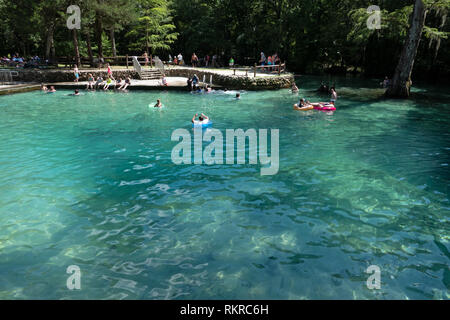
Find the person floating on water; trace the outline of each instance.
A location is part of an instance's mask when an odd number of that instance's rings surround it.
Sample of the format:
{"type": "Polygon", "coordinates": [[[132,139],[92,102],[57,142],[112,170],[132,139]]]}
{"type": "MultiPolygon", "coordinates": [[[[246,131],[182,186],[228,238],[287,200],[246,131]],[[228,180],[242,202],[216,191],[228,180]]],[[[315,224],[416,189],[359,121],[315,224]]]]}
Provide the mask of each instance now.
{"type": "Polygon", "coordinates": [[[157,108],[162,108],[163,106],[159,98],[157,101],[157,102],[154,107],[157,108]]]}
{"type": "Polygon", "coordinates": [[[196,113],[192,119],[192,124],[193,122],[194,126],[201,125],[205,125],[209,124],[210,118],[203,114],[203,113],[199,116],[199,120],[197,122],[196,118],[198,117],[198,113],[197,115],[196,113]]]}
{"type": "Polygon", "coordinates": [[[294,110],[310,110],[314,108],[313,104],[312,104],[308,101],[303,98],[301,98],[299,102],[299,103],[294,105],[294,110]]]}
{"type": "Polygon", "coordinates": [[[71,96],[80,96],[80,93],[78,89],[77,88],[74,92],[74,93],[68,95],[71,96]]]}

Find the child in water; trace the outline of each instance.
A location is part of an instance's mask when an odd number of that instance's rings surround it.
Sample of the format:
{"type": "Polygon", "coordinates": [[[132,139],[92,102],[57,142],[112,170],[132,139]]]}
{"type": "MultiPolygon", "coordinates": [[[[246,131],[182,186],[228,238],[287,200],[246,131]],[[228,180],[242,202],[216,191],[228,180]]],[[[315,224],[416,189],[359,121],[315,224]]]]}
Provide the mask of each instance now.
{"type": "Polygon", "coordinates": [[[163,106],[159,98],[157,101],[157,102],[154,107],[157,108],[162,108],[163,106]]]}

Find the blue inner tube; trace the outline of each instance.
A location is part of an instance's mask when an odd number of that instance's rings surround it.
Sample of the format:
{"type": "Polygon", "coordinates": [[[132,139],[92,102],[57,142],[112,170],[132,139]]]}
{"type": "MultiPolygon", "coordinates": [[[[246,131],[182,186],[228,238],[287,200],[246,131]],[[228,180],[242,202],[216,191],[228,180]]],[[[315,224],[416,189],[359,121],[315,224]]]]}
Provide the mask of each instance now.
{"type": "Polygon", "coordinates": [[[197,124],[192,124],[192,127],[195,128],[207,128],[212,127],[212,123],[213,124],[210,120],[208,123],[199,125],[200,124],[195,125],[197,124]]]}

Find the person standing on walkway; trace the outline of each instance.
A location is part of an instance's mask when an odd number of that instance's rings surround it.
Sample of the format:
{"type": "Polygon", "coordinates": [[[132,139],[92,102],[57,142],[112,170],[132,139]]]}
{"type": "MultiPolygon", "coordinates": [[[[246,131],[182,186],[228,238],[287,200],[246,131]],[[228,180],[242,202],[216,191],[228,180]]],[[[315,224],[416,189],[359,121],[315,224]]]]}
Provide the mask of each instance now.
{"type": "Polygon", "coordinates": [[[74,72],[75,80],[74,80],[75,82],[79,82],[80,73],[77,65],[74,65],[74,72]]]}
{"type": "Polygon", "coordinates": [[[261,51],[260,60],[261,61],[259,61],[262,67],[263,66],[266,64],[266,58],[264,53],[262,52],[261,51]]]}
{"type": "Polygon", "coordinates": [[[193,52],[191,59],[192,66],[193,68],[197,67],[198,63],[198,58],[196,54],[194,53],[193,52]]]}

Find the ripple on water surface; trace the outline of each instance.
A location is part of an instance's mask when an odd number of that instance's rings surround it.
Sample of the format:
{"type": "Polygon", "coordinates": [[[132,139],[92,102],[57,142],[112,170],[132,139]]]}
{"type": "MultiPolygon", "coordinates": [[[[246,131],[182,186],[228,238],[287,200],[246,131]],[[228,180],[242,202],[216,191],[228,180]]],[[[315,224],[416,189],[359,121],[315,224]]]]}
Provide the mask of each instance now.
{"type": "MultiPolygon", "coordinates": [[[[0,254],[0,298],[101,299],[441,299],[449,299],[449,180],[450,146],[448,93],[435,94],[431,105],[426,97],[431,88],[417,88],[417,100],[403,101],[378,100],[380,92],[369,87],[376,83],[342,79],[338,111],[333,114],[292,112],[292,105],[298,98],[287,91],[269,92],[243,92],[240,102],[228,94],[193,95],[173,92],[87,93],[79,97],[68,97],[66,91],[47,96],[37,92],[0,97],[0,254]],[[177,128],[190,129],[191,115],[202,112],[209,115],[218,129],[280,128],[280,172],[275,176],[260,176],[260,167],[251,165],[175,166],[171,161],[172,131],[177,128]],[[77,264],[82,270],[82,291],[66,290],[66,267],[77,264]],[[379,265],[382,272],[382,289],[373,293],[365,287],[369,265],[379,265]],[[162,98],[165,108],[155,111],[147,106],[162,98]]],[[[312,91],[320,84],[319,78],[302,79],[300,95],[313,100],[324,99],[312,91]]]]}

